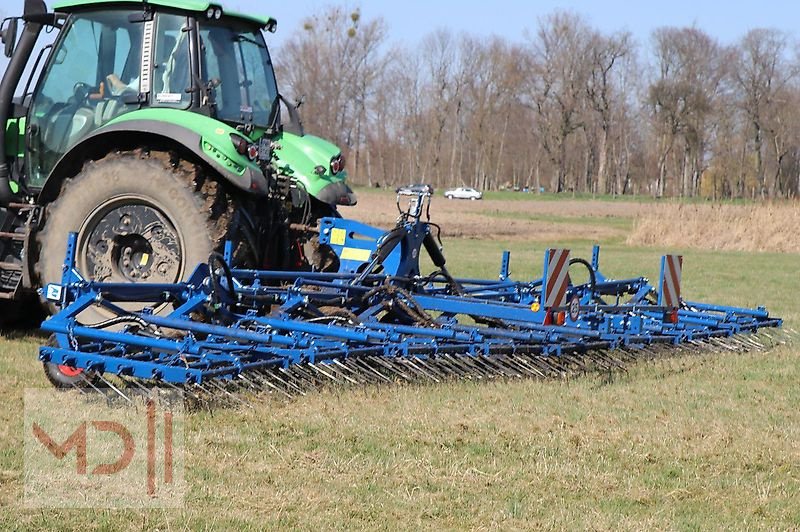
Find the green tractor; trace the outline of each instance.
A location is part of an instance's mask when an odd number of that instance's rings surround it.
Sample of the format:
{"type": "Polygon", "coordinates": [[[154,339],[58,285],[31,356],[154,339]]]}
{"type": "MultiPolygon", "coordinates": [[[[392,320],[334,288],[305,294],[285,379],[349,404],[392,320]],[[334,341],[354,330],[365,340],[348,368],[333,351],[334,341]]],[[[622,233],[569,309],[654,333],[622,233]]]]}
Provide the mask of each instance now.
{"type": "MultiPolygon", "coordinates": [[[[337,205],[355,205],[355,195],[347,185],[342,152],[329,142],[303,133],[296,106],[287,104],[279,93],[263,31],[275,31],[275,19],[230,12],[207,0],[61,0],[50,13],[42,0],[26,0],[23,15],[2,21],[2,41],[10,61],[0,84],[0,116],[6,125],[0,131],[0,317],[21,315],[24,302],[36,299],[36,288],[60,280],[68,231],[78,232],[77,264],[90,278],[110,282],[175,282],[185,278],[227,240],[235,242],[235,259],[243,266],[278,269],[326,269],[336,257],[317,247],[311,235],[317,218],[337,215],[337,205]],[[42,47],[41,40],[57,30],[54,44],[42,47]]],[[[68,380],[57,368],[49,368],[51,379],[68,380]]]]}

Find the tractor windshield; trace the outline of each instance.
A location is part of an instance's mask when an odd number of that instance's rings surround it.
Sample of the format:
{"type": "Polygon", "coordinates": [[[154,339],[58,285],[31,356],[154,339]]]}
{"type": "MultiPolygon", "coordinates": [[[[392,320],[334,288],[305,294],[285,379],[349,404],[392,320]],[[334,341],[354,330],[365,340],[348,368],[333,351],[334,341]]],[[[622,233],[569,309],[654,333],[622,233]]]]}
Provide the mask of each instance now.
{"type": "Polygon", "coordinates": [[[201,22],[199,29],[202,55],[201,72],[204,82],[215,88],[214,95],[218,119],[234,123],[248,123],[265,128],[274,124],[277,107],[276,103],[278,93],[272,65],[266,44],[260,31],[244,24],[240,25],[225,20],[201,22]]]}

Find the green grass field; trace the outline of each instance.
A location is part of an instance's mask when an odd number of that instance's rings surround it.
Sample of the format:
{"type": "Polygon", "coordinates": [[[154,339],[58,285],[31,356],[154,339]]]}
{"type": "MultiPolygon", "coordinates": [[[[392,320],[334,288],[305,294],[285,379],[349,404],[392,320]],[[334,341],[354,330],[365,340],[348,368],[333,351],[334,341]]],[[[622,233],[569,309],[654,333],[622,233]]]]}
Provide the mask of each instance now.
{"type": "MultiPolygon", "coordinates": [[[[753,201],[744,198],[724,199],[713,200],[706,197],[694,197],[676,198],[668,197],[658,198],[648,194],[628,194],[624,195],[600,194],[593,194],[589,192],[579,192],[573,193],[567,192],[559,193],[549,192],[535,193],[532,188],[530,192],[507,190],[483,191],[483,198],[487,200],[516,201],[563,201],[568,199],[581,200],[594,200],[616,202],[651,203],[678,203],[705,204],[703,203],[742,205],[749,204],[753,201]]],[[[354,190],[361,194],[364,190],[376,190],[363,186],[353,186],[354,190]]],[[[394,188],[380,189],[390,195],[394,195],[394,188]]],[[[435,190],[435,196],[442,196],[446,188],[435,190]]],[[[778,198],[777,202],[781,203],[786,201],[778,198]]]]}
{"type": "MultiPolygon", "coordinates": [[[[189,489],[183,510],[29,510],[22,508],[22,390],[46,385],[35,352],[41,338],[11,336],[0,340],[0,520],[1,529],[263,529],[267,528],[490,529],[547,528],[570,529],[800,529],[800,360],[797,347],[782,347],[765,354],[719,354],[674,358],[638,364],[625,374],[580,377],[569,381],[466,383],[326,391],[290,401],[266,399],[252,407],[189,414],[186,439],[189,489]]],[[[792,327],[800,326],[800,307],[795,298],[800,256],[794,255],[683,251],[685,297],[743,306],[766,305],[792,327]]],[[[512,270],[519,279],[541,273],[542,244],[464,239],[445,242],[449,266],[459,276],[496,276],[502,249],[512,250],[512,270]]],[[[604,243],[600,266],[613,277],[657,276],[661,250],[629,248],[617,240],[604,243]]],[[[567,245],[581,256],[589,256],[591,241],[552,242],[567,245]]]]}

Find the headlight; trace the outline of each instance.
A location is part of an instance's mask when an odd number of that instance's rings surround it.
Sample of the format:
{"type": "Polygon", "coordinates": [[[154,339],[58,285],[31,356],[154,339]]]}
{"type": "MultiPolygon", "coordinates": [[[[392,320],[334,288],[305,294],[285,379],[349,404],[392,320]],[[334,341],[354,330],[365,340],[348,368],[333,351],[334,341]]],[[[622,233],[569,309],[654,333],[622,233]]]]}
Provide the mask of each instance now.
{"type": "Polygon", "coordinates": [[[331,159],[330,166],[331,175],[335,175],[343,171],[345,167],[345,159],[343,155],[339,154],[331,159]]]}

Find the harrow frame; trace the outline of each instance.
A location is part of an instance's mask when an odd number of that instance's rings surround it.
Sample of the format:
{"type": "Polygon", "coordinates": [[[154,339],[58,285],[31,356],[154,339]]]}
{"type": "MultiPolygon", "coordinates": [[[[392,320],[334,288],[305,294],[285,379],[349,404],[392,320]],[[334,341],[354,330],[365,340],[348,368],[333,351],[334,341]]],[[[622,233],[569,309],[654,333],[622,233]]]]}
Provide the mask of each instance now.
{"type": "MultiPolygon", "coordinates": [[[[543,277],[526,282],[511,279],[509,251],[503,253],[497,280],[452,278],[433,231],[437,226],[421,220],[426,197],[419,197],[389,233],[346,219],[322,219],[319,243],[330,246],[341,260],[337,272],[296,272],[231,269],[232,248],[197,267],[187,282],[171,284],[102,283],[85,280],[75,268],[75,235],[70,235],[61,285],[47,285],[44,296],[63,309],[42,324],[42,329],[53,334],[54,342],[39,349],[41,361],[81,369],[96,375],[114,375],[132,381],[204,388],[231,384],[260,385],[292,395],[317,379],[338,382],[388,382],[396,380],[564,375],[571,372],[622,367],[632,358],[651,355],[662,350],[710,345],[728,349],[763,348],[763,339],[753,334],[783,325],[764,308],[750,309],[671,299],[661,294],[670,273],[667,263],[680,264],[680,258],[663,258],[658,290],[644,277],[616,280],[600,272],[600,247],[594,246],[591,262],[569,258],[569,250],[545,250],[543,277]],[[82,324],[80,313],[94,304],[102,307],[114,317],[99,324],[82,324]],[[589,271],[590,282],[573,286],[568,275],[569,264],[582,263],[589,271]],[[424,247],[439,271],[427,276],[420,275],[419,255],[424,247]],[[172,310],[165,315],[155,312],[166,307],[172,310]]],[[[680,291],[680,277],[672,275],[672,290],[680,291]]]]}

